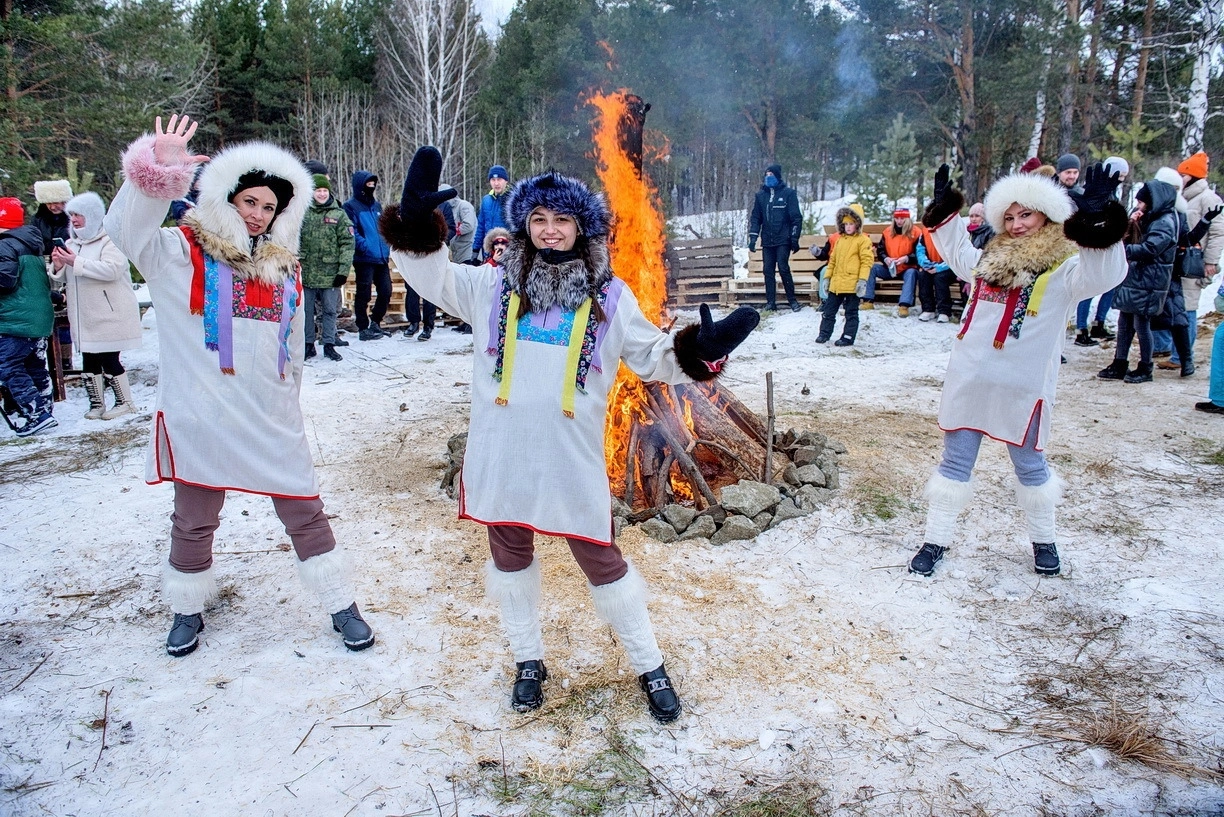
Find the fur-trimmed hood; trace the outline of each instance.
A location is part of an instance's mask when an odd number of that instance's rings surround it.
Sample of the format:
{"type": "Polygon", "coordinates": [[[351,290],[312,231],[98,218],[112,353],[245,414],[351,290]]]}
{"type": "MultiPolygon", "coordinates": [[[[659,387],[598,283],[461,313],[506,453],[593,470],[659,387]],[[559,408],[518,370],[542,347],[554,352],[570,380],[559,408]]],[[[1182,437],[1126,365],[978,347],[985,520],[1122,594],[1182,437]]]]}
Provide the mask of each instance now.
{"type": "Polygon", "coordinates": [[[270,284],[278,284],[295,269],[303,218],[312,201],[313,179],[296,157],[279,147],[266,142],[247,142],[225,149],[206,165],[198,180],[199,197],[197,205],[183,217],[183,224],[191,228],[205,253],[230,265],[239,278],[258,279],[270,284]],[[292,185],[293,197],[273,221],[269,231],[252,242],[244,224],[230,198],[239,178],[252,170],[260,170],[286,180],[292,185]]]}
{"type": "Polygon", "coordinates": [[[989,189],[984,200],[985,218],[995,232],[1001,234],[1005,232],[1004,214],[1012,205],[1017,203],[1027,208],[1041,212],[1052,222],[1062,224],[1071,216],[1075,209],[1067,190],[1057,182],[1035,173],[1014,173],[999,179],[989,189]]]}
{"type": "Polygon", "coordinates": [[[974,274],[994,286],[1007,289],[1027,286],[1040,275],[1078,253],[1079,249],[1076,244],[1066,238],[1060,224],[1051,221],[1033,233],[1017,238],[1003,232],[996,235],[985,247],[974,274]]]}
{"type": "Polygon", "coordinates": [[[580,243],[578,257],[557,263],[546,262],[541,252],[528,252],[528,239],[516,236],[512,238],[500,262],[513,289],[533,312],[544,312],[555,304],[566,310],[576,310],[588,297],[597,298],[598,292],[612,277],[609,252],[604,237],[594,237],[580,243]],[[525,272],[524,267],[528,255],[532,256],[531,269],[525,272]]]}
{"type": "Polygon", "coordinates": [[[835,215],[835,223],[839,234],[844,234],[843,219],[849,216],[857,225],[857,232],[862,233],[863,217],[861,206],[850,205],[839,208],[835,215]]]}
{"type": "Polygon", "coordinates": [[[491,257],[493,252],[493,240],[500,238],[511,239],[511,234],[509,230],[501,227],[495,227],[488,231],[484,236],[482,242],[482,248],[483,252],[486,257],[491,257]]]}
{"type": "Polygon", "coordinates": [[[65,206],[65,212],[70,216],[74,214],[83,216],[85,220],[84,226],[80,229],[73,227],[70,220],[69,226],[70,236],[84,242],[92,241],[102,233],[106,208],[104,202],[98,194],[91,192],[85,192],[70,199],[65,206]]]}

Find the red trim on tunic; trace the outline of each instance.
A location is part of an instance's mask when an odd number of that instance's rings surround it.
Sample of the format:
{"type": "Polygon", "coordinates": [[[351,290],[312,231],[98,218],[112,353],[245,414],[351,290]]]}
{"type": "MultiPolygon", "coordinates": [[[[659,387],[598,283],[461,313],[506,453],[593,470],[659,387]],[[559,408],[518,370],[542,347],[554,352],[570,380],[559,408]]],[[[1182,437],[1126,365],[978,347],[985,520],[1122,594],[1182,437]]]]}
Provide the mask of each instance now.
{"type": "Polygon", "coordinates": [[[153,485],[169,482],[175,482],[199,488],[221,491],[234,491],[277,498],[297,500],[311,500],[319,498],[319,494],[308,496],[290,495],[244,488],[225,486],[216,486],[188,481],[174,476],[174,462],[172,447],[168,433],[165,428],[164,412],[158,410],[154,423],[154,454],[155,468],[158,478],[154,480],[145,480],[146,484],[153,485]],[[170,460],[170,470],[168,475],[163,472],[161,457],[161,448],[163,440],[170,460]]]}
{"type": "MultiPolygon", "coordinates": [[[[1010,441],[993,435],[983,429],[967,426],[949,429],[939,425],[940,430],[944,432],[950,432],[964,430],[969,430],[978,432],[994,440],[1017,447],[1023,447],[1023,438],[1018,442],[1010,441]]],[[[1033,420],[1041,410],[1044,402],[1044,399],[1039,399],[1036,403],[1033,410],[1030,414],[1030,418],[1025,428],[1025,436],[1027,436],[1028,430],[1032,426],[1033,420]]],[[[1035,451],[1040,452],[1044,450],[1038,443],[1034,447],[1035,451]]]]}
{"type": "Polygon", "coordinates": [[[602,546],[609,546],[613,544],[613,535],[611,518],[609,520],[609,538],[606,542],[575,534],[543,530],[523,521],[504,520],[496,521],[486,521],[471,515],[466,510],[465,492],[461,471],[460,476],[458,518],[473,521],[486,526],[516,526],[530,529],[536,534],[560,538],[574,539],[602,546]]]}

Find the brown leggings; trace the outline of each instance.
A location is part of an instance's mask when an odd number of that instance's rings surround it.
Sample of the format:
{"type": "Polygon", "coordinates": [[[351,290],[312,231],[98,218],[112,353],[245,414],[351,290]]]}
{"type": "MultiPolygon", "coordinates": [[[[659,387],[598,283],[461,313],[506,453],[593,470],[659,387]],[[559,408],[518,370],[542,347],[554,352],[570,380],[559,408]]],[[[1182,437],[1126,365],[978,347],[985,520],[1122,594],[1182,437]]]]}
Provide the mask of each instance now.
{"type": "MultiPolygon", "coordinates": [[[[211,567],[213,536],[220,523],[219,517],[227,492],[175,482],[174,510],[172,516],[170,564],[175,570],[185,573],[201,572],[211,567]]],[[[331,551],[335,546],[335,538],[325,513],[321,499],[295,499],[272,497],[274,508],[290,538],[299,560],[304,561],[310,557],[331,551]]]]}
{"type": "MultiPolygon", "coordinates": [[[[622,578],[628,573],[628,565],[616,544],[604,545],[567,537],[566,540],[577,563],[593,586],[607,585],[622,578]]],[[[534,553],[534,532],[529,528],[512,525],[488,525],[487,530],[491,554],[496,568],[503,572],[515,572],[525,569],[531,564],[534,553]]]]}

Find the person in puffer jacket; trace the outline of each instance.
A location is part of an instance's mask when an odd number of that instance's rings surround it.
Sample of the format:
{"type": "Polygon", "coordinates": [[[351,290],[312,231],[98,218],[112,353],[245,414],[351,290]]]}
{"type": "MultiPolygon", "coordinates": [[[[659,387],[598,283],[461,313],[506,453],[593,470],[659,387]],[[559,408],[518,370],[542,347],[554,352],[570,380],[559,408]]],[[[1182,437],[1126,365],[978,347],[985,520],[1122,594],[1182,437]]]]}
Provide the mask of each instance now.
{"type": "Polygon", "coordinates": [[[1137,241],[1125,245],[1128,270],[1125,278],[1116,291],[1113,306],[1120,312],[1114,361],[1098,373],[1097,378],[1123,380],[1128,383],[1151,382],[1153,369],[1153,353],[1151,319],[1163,313],[1170,285],[1179,235],[1179,218],[1176,208],[1178,191],[1168,183],[1153,179],[1144,184],[1136,194],[1137,205],[1130,217],[1139,234],[1137,241]],[[1141,358],[1135,369],[1128,371],[1128,355],[1131,344],[1137,337],[1141,358]]]}
{"type": "Polygon", "coordinates": [[[762,249],[762,258],[766,292],[766,310],[776,311],[776,293],[775,268],[781,276],[789,306],[796,313],[803,307],[796,298],[789,263],[790,254],[798,251],[803,219],[796,192],[783,181],[781,164],[771,164],[766,170],[762,186],[755,196],[749,222],[748,245],[750,252],[754,252],[759,239],[762,249]]]}
{"type": "Polygon", "coordinates": [[[356,289],[354,301],[354,314],[360,341],[376,340],[389,335],[380,326],[388,308],[393,288],[388,261],[389,249],[378,232],[377,224],[383,208],[376,197],[378,176],[367,170],[358,170],[352,174],[353,196],[342,205],[354,228],[355,249],[353,265],[356,277],[356,289]],[[373,308],[367,313],[372,288],[377,292],[373,308]]]}
{"type": "Polygon", "coordinates": [[[871,239],[862,233],[863,213],[862,206],[856,203],[839,209],[836,215],[838,233],[830,239],[829,259],[822,276],[828,279],[828,296],[824,301],[822,319],[816,343],[825,343],[831,338],[839,309],[844,307],[845,319],[842,335],[833,345],[841,347],[853,346],[859,326],[858,306],[860,297],[865,294],[868,279],[875,256],[871,239]]]}

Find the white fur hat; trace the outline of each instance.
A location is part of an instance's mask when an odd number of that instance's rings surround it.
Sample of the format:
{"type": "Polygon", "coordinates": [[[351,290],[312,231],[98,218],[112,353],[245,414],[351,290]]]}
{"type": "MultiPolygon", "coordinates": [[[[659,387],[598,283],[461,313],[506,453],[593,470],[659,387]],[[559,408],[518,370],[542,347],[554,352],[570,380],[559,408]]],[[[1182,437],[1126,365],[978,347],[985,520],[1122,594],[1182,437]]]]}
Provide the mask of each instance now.
{"type": "Polygon", "coordinates": [[[987,191],[984,202],[986,220],[999,235],[1005,232],[1004,213],[1016,202],[1027,208],[1041,212],[1052,222],[1063,223],[1072,215],[1074,208],[1066,189],[1056,181],[1038,174],[1013,173],[998,180],[987,191]]]}
{"type": "Polygon", "coordinates": [[[199,197],[194,213],[202,225],[239,248],[248,247],[249,237],[244,224],[230,198],[241,176],[257,169],[285,180],[292,185],[293,196],[274,220],[268,235],[271,241],[295,254],[299,251],[301,223],[312,200],[313,178],[297,158],[282,148],[266,142],[247,142],[231,146],[217,154],[204,168],[198,181],[199,197]]]}
{"type": "Polygon", "coordinates": [[[1175,204],[1175,209],[1183,213],[1188,211],[1188,204],[1182,194],[1183,186],[1183,180],[1181,174],[1172,168],[1166,166],[1158,169],[1154,175],[1155,179],[1166,183],[1173,187],[1177,192],[1175,204]]]}
{"type": "Polygon", "coordinates": [[[34,182],[35,200],[41,204],[67,202],[73,195],[70,182],[64,178],[59,180],[39,181],[34,182]]]}

